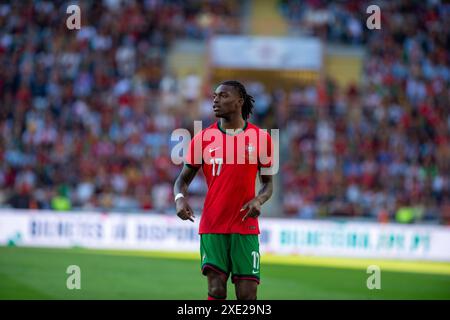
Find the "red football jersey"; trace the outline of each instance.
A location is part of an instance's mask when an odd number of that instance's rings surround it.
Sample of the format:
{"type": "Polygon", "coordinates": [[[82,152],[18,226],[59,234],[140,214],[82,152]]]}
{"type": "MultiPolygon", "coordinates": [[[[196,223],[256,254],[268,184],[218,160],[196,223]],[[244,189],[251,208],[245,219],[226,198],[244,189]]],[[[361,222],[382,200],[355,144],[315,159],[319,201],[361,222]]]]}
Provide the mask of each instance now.
{"type": "Polygon", "coordinates": [[[259,167],[270,167],[272,163],[273,146],[270,135],[265,131],[250,123],[246,122],[244,128],[234,132],[222,129],[219,122],[216,122],[209,127],[201,131],[191,140],[186,158],[186,165],[196,167],[202,167],[208,188],[200,223],[199,234],[210,233],[227,234],[231,233],[248,234],[260,234],[258,219],[249,217],[244,222],[242,219],[248,210],[240,211],[243,205],[255,197],[255,184],[259,167]]]}

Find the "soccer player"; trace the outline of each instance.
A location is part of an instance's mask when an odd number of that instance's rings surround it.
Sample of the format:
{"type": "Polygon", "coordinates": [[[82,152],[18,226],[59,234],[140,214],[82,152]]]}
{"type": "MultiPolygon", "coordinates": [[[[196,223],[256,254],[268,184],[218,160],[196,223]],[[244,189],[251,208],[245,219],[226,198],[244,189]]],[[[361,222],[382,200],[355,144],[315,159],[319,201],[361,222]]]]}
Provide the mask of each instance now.
{"type": "Polygon", "coordinates": [[[252,112],[254,99],[248,95],[244,86],[239,81],[227,81],[220,84],[214,92],[213,110],[218,121],[200,132],[191,140],[183,168],[174,185],[174,191],[177,215],[183,220],[194,221],[194,213],[186,198],[187,189],[200,167],[202,168],[208,188],[199,227],[200,241],[201,268],[208,281],[208,300],[227,299],[227,281],[231,272],[231,280],[234,284],[237,300],[257,300],[257,289],[260,279],[259,227],[258,220],[262,205],[271,197],[273,187],[271,174],[261,171],[272,166],[272,141],[269,133],[246,121],[252,112]],[[260,173],[261,188],[255,197],[255,185],[258,172],[260,173]]]}

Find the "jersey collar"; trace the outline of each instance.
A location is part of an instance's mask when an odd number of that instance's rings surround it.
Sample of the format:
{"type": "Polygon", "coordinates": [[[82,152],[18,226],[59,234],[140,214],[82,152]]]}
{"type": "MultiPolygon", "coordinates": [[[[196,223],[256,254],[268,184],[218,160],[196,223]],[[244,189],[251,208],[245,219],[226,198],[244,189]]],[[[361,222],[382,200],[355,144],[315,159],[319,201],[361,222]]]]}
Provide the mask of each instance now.
{"type": "Polygon", "coordinates": [[[248,121],[246,120],[245,119],[245,124],[243,128],[235,130],[234,134],[229,133],[221,127],[220,123],[220,119],[217,123],[218,128],[222,133],[233,136],[238,135],[240,133],[245,131],[248,125],[248,121]]]}

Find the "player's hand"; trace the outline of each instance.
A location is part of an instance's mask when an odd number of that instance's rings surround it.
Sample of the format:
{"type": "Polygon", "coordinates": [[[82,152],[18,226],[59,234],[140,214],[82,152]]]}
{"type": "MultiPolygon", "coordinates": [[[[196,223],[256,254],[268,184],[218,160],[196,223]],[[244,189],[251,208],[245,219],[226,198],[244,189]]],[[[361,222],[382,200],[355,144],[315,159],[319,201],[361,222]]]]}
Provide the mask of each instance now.
{"type": "Polygon", "coordinates": [[[193,222],[195,217],[192,209],[187,202],[187,200],[184,197],[180,198],[176,201],[176,210],[178,217],[179,217],[183,220],[189,220],[193,222]]]}
{"type": "Polygon", "coordinates": [[[260,214],[261,206],[261,202],[257,199],[259,198],[254,198],[248,202],[242,207],[240,211],[244,211],[244,210],[248,209],[248,211],[245,215],[242,220],[243,222],[248,217],[258,217],[260,214]]]}

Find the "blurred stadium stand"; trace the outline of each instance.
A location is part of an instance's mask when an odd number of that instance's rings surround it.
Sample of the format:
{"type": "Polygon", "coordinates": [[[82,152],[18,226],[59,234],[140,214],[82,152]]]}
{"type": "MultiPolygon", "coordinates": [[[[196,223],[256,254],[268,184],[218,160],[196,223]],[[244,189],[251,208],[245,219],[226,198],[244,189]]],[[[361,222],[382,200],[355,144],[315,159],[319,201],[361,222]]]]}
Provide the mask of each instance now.
{"type": "MultiPolygon", "coordinates": [[[[13,1],[0,3],[0,207],[80,210],[166,212],[174,215],[172,184],[180,169],[170,161],[170,133],[178,127],[193,129],[193,120],[214,121],[211,111],[211,91],[220,79],[236,77],[244,82],[257,101],[252,120],[264,128],[280,128],[280,172],[277,178],[277,191],[266,215],[305,218],[336,218],[425,223],[450,224],[450,97],[449,22],[450,6],[439,1],[381,1],[382,30],[368,30],[365,25],[369,1],[253,1],[247,0],[129,1],[108,0],[104,1],[80,1],[82,26],[80,31],[69,31],[65,25],[67,1],[13,1]],[[323,70],[316,73],[230,70],[212,68],[208,55],[209,41],[219,34],[314,37],[324,44],[323,70]]],[[[200,175],[190,187],[193,205],[199,210],[206,190],[200,175]]]]}

